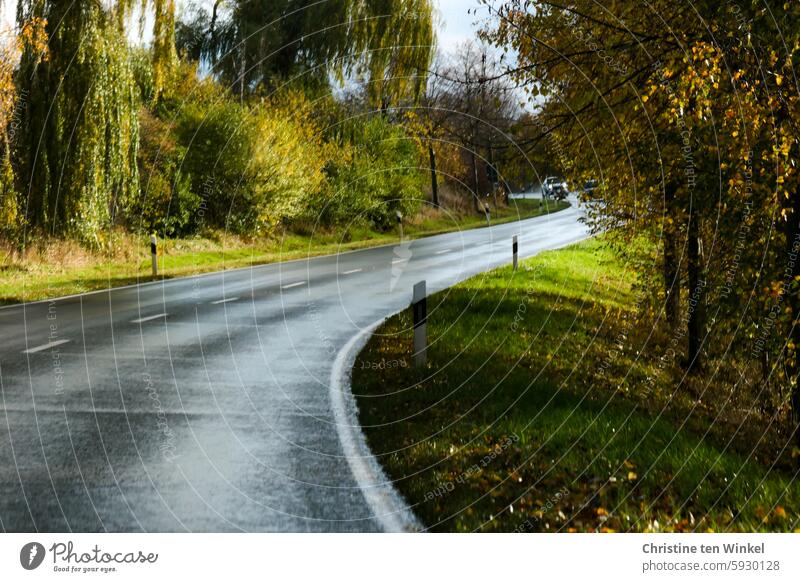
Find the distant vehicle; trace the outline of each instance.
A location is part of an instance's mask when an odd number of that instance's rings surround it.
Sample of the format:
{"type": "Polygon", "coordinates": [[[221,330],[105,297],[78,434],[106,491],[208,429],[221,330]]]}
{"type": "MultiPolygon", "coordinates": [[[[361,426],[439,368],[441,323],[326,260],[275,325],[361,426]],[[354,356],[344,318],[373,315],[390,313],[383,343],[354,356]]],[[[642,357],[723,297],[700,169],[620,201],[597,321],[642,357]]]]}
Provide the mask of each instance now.
{"type": "Polygon", "coordinates": [[[584,194],[588,197],[593,197],[594,193],[599,186],[599,182],[596,179],[592,179],[584,183],[583,190],[584,194]]]}
{"type": "Polygon", "coordinates": [[[552,176],[546,178],[542,185],[542,193],[545,198],[552,198],[556,200],[561,200],[567,197],[569,190],[566,181],[562,178],[552,176]]]}

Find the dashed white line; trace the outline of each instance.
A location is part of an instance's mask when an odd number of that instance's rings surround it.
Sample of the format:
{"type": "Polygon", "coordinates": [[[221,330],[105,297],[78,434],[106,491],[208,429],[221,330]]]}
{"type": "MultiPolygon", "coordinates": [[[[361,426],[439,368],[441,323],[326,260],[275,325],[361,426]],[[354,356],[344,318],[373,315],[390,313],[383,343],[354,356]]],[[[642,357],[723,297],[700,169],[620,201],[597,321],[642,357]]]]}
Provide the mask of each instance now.
{"type": "Polygon", "coordinates": [[[231,297],[233,298],[228,298],[211,302],[211,304],[216,305],[222,304],[230,302],[236,301],[240,298],[238,297],[231,297]]]}
{"type": "Polygon", "coordinates": [[[65,339],[57,340],[43,345],[28,349],[25,350],[21,353],[30,354],[35,353],[49,349],[69,342],[71,340],[65,339]]]}
{"type": "Polygon", "coordinates": [[[138,324],[161,318],[167,317],[167,313],[162,313],[155,315],[146,317],[138,319],[132,320],[131,323],[136,324],[138,324]]]}
{"type": "Polygon", "coordinates": [[[449,249],[444,249],[436,252],[435,254],[438,255],[451,252],[454,249],[447,248],[449,249]]]}
{"type": "Polygon", "coordinates": [[[396,264],[408,262],[409,259],[396,259],[392,261],[392,264],[396,264]]]}
{"type": "Polygon", "coordinates": [[[295,283],[284,285],[280,288],[284,289],[288,289],[296,287],[303,285],[305,285],[306,281],[301,281],[295,283]]]}
{"type": "Polygon", "coordinates": [[[354,269],[346,271],[343,272],[343,275],[348,275],[360,272],[364,271],[363,270],[362,268],[356,268],[358,269],[354,269]]]}

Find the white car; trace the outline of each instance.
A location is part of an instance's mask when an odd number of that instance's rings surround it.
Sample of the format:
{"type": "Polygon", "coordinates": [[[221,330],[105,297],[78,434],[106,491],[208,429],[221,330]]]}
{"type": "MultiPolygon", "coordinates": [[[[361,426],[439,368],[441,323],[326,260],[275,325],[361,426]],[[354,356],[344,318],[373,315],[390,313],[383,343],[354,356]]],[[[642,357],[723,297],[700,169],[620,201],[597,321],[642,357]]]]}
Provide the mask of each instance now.
{"type": "Polygon", "coordinates": [[[562,178],[552,176],[546,178],[542,185],[542,192],[544,197],[559,200],[566,198],[569,192],[566,181],[562,178]]]}

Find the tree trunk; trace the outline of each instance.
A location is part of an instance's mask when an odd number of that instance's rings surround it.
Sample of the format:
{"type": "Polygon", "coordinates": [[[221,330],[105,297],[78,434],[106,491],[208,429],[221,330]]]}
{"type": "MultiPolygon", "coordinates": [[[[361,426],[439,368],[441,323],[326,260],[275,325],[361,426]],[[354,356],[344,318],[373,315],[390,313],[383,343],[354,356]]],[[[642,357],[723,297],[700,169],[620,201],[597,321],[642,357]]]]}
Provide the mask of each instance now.
{"type": "Polygon", "coordinates": [[[246,40],[242,36],[241,44],[240,67],[239,90],[240,104],[243,104],[245,89],[246,58],[246,40]]]}
{"type": "Polygon", "coordinates": [[[213,6],[211,19],[210,24],[210,44],[212,52],[212,62],[216,62],[217,42],[217,27],[218,9],[222,1],[223,0],[215,0],[213,6]]]}
{"type": "Polygon", "coordinates": [[[680,271],[678,262],[675,223],[669,224],[668,220],[672,215],[676,190],[675,186],[669,184],[665,189],[665,203],[663,235],[664,245],[663,255],[664,271],[665,316],[671,330],[677,329],[679,317],[680,301],[680,281],[679,277],[680,271]]]}
{"type": "Polygon", "coordinates": [[[786,224],[786,263],[791,272],[790,286],[787,298],[792,315],[792,325],[787,338],[795,345],[794,351],[786,358],[786,370],[790,393],[791,411],[791,424],[790,429],[794,434],[796,444],[800,447],[800,353],[797,352],[800,348],[800,295],[796,286],[797,277],[800,276],[800,258],[798,254],[800,250],[800,192],[793,192],[787,204],[791,211],[790,218],[786,224]]]}
{"type": "Polygon", "coordinates": [[[702,268],[700,252],[699,217],[698,210],[694,207],[689,219],[688,236],[688,262],[689,304],[689,314],[687,327],[688,339],[687,368],[690,372],[697,370],[702,366],[701,350],[702,336],[704,325],[703,309],[705,281],[702,277],[702,268]]]}
{"type": "Polygon", "coordinates": [[[439,208],[440,206],[438,192],[438,185],[436,161],[436,154],[429,140],[428,145],[428,150],[430,163],[431,181],[431,197],[432,203],[435,208],[439,208]]]}
{"type": "Polygon", "coordinates": [[[484,213],[484,209],[482,203],[480,199],[479,190],[479,180],[476,156],[473,149],[471,152],[471,162],[473,173],[473,191],[476,211],[480,213],[484,213]]]}
{"type": "Polygon", "coordinates": [[[491,140],[488,146],[488,156],[487,177],[490,184],[495,212],[498,210],[497,193],[497,183],[498,175],[494,160],[494,155],[491,140]]]}

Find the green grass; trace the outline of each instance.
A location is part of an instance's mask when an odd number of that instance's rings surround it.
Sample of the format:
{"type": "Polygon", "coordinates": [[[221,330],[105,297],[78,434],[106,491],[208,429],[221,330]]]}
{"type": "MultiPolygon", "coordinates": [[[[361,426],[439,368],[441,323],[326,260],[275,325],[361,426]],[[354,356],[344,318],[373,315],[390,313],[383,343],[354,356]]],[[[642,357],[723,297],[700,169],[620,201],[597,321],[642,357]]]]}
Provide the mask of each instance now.
{"type": "Polygon", "coordinates": [[[413,368],[409,312],[388,319],[359,356],[353,369],[353,386],[368,444],[423,522],[434,531],[789,531],[798,528],[800,489],[792,463],[771,464],[776,455],[750,454],[754,442],[680,398],[669,398],[673,381],[659,376],[653,360],[635,354],[636,342],[624,341],[622,350],[613,347],[616,338],[634,333],[634,274],[596,239],[524,261],[516,275],[508,267],[482,275],[429,298],[429,362],[425,368],[413,368]]]}
{"type": "MultiPolygon", "coordinates": [[[[162,241],[163,252],[159,259],[160,278],[170,278],[329,254],[392,243],[399,239],[396,231],[380,232],[364,227],[355,227],[342,232],[316,232],[306,235],[288,232],[277,238],[245,242],[234,237],[225,237],[221,240],[191,239],[162,241]]],[[[0,303],[18,303],[131,284],[151,279],[151,261],[149,255],[149,242],[140,239],[133,244],[129,238],[126,244],[133,247],[110,258],[79,251],[80,260],[69,260],[75,250],[73,245],[69,248],[53,248],[36,258],[7,264],[0,271],[0,303]]],[[[409,219],[405,229],[406,238],[416,238],[460,230],[485,226],[486,220],[478,214],[452,215],[445,211],[427,212],[418,217],[409,219]]],[[[568,208],[568,203],[551,201],[540,208],[539,200],[512,200],[510,205],[492,209],[492,225],[532,217],[568,208]]]]}

